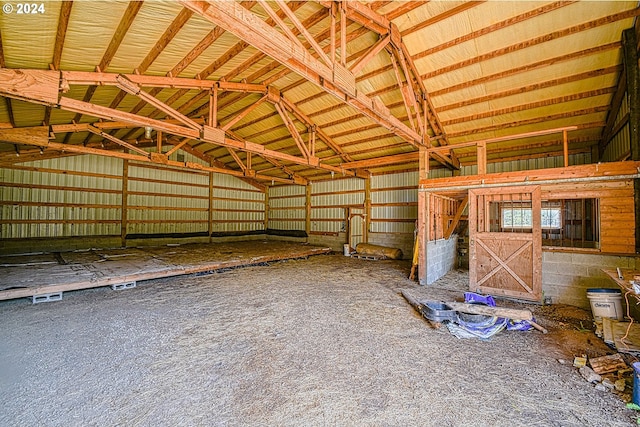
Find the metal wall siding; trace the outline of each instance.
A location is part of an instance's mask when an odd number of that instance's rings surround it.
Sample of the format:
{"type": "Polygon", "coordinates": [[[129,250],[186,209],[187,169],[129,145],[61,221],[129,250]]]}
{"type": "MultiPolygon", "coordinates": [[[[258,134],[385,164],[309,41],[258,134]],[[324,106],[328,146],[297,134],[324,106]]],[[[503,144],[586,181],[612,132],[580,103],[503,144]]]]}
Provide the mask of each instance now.
{"type": "MultiPolygon", "coordinates": [[[[603,161],[616,161],[625,157],[630,151],[630,133],[629,124],[627,123],[614,137],[609,143],[605,149],[603,156],[603,161]]],[[[614,126],[615,127],[629,111],[629,100],[628,93],[625,93],[624,99],[618,112],[617,111],[616,120],[614,126]]]]}
{"type": "MultiPolygon", "coordinates": [[[[87,207],[81,205],[120,205],[120,194],[103,193],[92,191],[83,191],[81,189],[120,190],[122,180],[109,177],[99,177],[41,171],[2,169],[3,182],[18,184],[24,187],[2,187],[1,201],[16,203],[2,208],[2,220],[15,222],[10,224],[3,224],[0,238],[32,238],[101,235],[119,228],[119,224],[101,224],[98,220],[115,221],[120,219],[120,210],[97,207],[87,207]],[[29,188],[29,186],[64,187],[59,189],[53,188],[29,188]],[[81,206],[47,206],[47,204],[65,204],[81,206]],[[44,206],[30,206],[24,203],[42,203],[44,206]],[[95,221],[86,224],[68,221],[95,221]]],[[[122,172],[122,161],[118,159],[108,159],[98,156],[72,156],[55,159],[47,159],[23,164],[46,169],[115,175],[122,172]]]]}

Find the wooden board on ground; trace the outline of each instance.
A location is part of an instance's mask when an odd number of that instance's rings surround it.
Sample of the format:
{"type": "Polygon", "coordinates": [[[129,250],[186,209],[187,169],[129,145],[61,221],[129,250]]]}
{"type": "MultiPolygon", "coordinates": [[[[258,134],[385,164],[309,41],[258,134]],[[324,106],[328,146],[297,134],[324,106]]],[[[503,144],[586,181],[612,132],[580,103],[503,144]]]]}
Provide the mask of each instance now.
{"type": "Polygon", "coordinates": [[[640,353],[640,324],[636,323],[622,322],[618,322],[613,325],[614,337],[614,343],[618,351],[624,353],[640,353]],[[622,338],[626,336],[626,338],[622,338]]]}
{"type": "Polygon", "coordinates": [[[0,300],[4,300],[53,293],[112,285],[124,283],[245,266],[256,265],[288,259],[304,258],[312,255],[330,253],[331,248],[291,242],[259,241],[250,241],[208,244],[191,244],[143,248],[127,248],[66,252],[57,257],[51,254],[26,255],[18,257],[4,256],[0,257],[0,300]]]}
{"type": "Polygon", "coordinates": [[[592,369],[598,374],[604,374],[618,371],[618,370],[627,368],[627,364],[619,353],[614,354],[590,359],[590,364],[592,369]]]}

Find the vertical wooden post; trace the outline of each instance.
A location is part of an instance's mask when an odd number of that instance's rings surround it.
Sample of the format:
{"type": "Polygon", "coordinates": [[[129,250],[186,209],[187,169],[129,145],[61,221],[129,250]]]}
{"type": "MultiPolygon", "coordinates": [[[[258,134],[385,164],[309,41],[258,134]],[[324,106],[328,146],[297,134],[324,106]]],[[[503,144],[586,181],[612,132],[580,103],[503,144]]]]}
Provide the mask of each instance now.
{"type": "Polygon", "coordinates": [[[477,175],[486,174],[487,159],[486,154],[486,142],[481,141],[477,143],[477,170],[478,168],[477,175]]]}
{"type": "Polygon", "coordinates": [[[364,226],[364,232],[363,237],[364,243],[368,243],[368,235],[371,223],[371,216],[372,212],[371,203],[371,177],[366,177],[365,180],[365,184],[364,205],[365,209],[364,226]]]}
{"type": "Polygon", "coordinates": [[[129,162],[126,158],[123,161],[122,185],[121,194],[121,246],[126,247],[127,224],[128,212],[127,202],[128,196],[128,186],[129,166],[129,162]]]}
{"type": "Polygon", "coordinates": [[[418,279],[420,285],[427,285],[427,251],[429,222],[429,199],[430,193],[418,190],[418,213],[417,236],[416,236],[418,247],[418,279]]]}
{"type": "Polygon", "coordinates": [[[337,11],[335,2],[331,2],[330,13],[330,58],[331,62],[335,63],[336,55],[336,13],[337,11]]]}
{"type": "MultiPolygon", "coordinates": [[[[631,160],[636,161],[640,160],[640,73],[638,63],[638,49],[636,33],[634,27],[623,31],[622,37],[624,69],[626,73],[627,90],[629,102],[629,120],[628,124],[630,145],[631,160]]],[[[635,239],[636,253],[640,253],[640,179],[634,179],[635,228],[635,239]]]]}
{"type": "MultiPolygon", "coordinates": [[[[428,203],[429,193],[420,190],[420,185],[418,185],[418,209],[417,222],[416,243],[418,246],[418,260],[417,264],[418,270],[418,280],[421,285],[427,285],[427,273],[426,269],[427,263],[427,255],[426,246],[428,238],[427,232],[428,214],[429,205],[428,203]]],[[[428,178],[429,172],[429,151],[424,147],[419,147],[419,182],[428,178]]]]}
{"type": "Polygon", "coordinates": [[[340,60],[341,65],[346,67],[347,51],[346,53],[347,47],[346,35],[347,29],[346,21],[347,11],[346,13],[347,6],[345,0],[340,2],[340,41],[341,45],[340,60]]]}
{"type": "Polygon", "coordinates": [[[263,227],[266,233],[267,229],[268,231],[269,226],[270,204],[269,198],[270,186],[265,184],[264,210],[264,222],[263,227]]]}
{"type": "Polygon", "coordinates": [[[421,146],[419,149],[419,180],[428,179],[429,175],[429,162],[430,154],[427,148],[421,146]]]}
{"type": "Polygon", "coordinates": [[[156,133],[157,138],[156,143],[157,152],[160,153],[162,153],[162,131],[158,130],[156,133]]]}
{"type": "Polygon", "coordinates": [[[305,187],[305,231],[307,235],[307,241],[309,240],[311,229],[311,196],[312,192],[311,183],[308,183],[305,187]]]}
{"type": "Polygon", "coordinates": [[[563,130],[563,151],[564,163],[564,167],[568,167],[569,165],[569,160],[568,139],[568,134],[567,130],[563,130]]]}
{"type": "Polygon", "coordinates": [[[208,122],[209,126],[214,127],[218,127],[217,120],[218,88],[217,84],[214,85],[210,93],[209,106],[210,104],[209,113],[209,118],[208,122]]]}
{"type": "Polygon", "coordinates": [[[209,242],[212,243],[213,223],[213,207],[214,185],[214,172],[210,172],[209,175],[208,203],[208,228],[209,242]]]}

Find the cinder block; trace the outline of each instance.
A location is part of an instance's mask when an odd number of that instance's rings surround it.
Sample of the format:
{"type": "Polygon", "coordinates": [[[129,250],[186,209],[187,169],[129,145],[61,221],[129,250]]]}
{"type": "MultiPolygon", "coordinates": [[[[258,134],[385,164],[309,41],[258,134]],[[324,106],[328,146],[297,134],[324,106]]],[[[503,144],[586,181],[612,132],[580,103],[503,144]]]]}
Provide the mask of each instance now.
{"type": "Polygon", "coordinates": [[[113,291],[128,289],[135,288],[137,283],[138,282],[134,281],[130,282],[117,284],[112,284],[111,287],[113,291]]]}
{"type": "Polygon", "coordinates": [[[599,266],[602,268],[606,267],[611,268],[619,267],[624,268],[628,268],[630,264],[630,257],[614,256],[610,255],[588,254],[582,254],[574,253],[572,256],[572,264],[576,264],[592,266],[599,266]]]}
{"type": "Polygon", "coordinates": [[[556,252],[550,252],[546,251],[548,252],[543,252],[543,261],[553,262],[560,263],[572,263],[572,253],[556,252]]]}
{"type": "Polygon", "coordinates": [[[32,304],[42,303],[47,302],[51,302],[63,300],[62,299],[63,292],[57,292],[55,293],[50,293],[46,294],[34,295],[32,297],[32,304]]]}

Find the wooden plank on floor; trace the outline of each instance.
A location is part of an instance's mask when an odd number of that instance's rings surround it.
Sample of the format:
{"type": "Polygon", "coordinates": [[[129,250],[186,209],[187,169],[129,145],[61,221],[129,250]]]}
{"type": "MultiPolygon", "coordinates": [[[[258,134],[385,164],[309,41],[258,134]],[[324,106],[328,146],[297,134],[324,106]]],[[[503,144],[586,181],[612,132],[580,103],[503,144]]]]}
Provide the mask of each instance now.
{"type": "MultiPolygon", "coordinates": [[[[255,265],[283,260],[300,258],[332,252],[331,248],[292,242],[262,241],[239,242],[206,244],[189,244],[178,246],[166,246],[150,248],[127,248],[70,252],[63,254],[66,264],[62,265],[58,263],[53,255],[49,254],[49,258],[42,258],[40,253],[35,259],[40,263],[34,265],[16,265],[17,257],[9,267],[0,267],[0,300],[19,298],[42,294],[84,289],[145,280],[211,271],[227,268],[255,265]],[[44,260],[54,260],[51,264],[41,262],[44,260]]],[[[25,255],[19,258],[20,264],[29,263],[29,255],[25,255]]]]}

